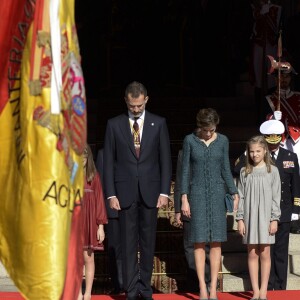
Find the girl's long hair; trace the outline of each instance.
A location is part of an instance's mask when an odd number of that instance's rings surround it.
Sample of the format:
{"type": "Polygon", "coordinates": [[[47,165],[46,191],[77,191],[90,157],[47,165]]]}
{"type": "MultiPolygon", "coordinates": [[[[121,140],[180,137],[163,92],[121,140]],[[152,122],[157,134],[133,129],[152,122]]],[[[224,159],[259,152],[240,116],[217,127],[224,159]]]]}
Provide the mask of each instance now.
{"type": "Polygon", "coordinates": [[[85,150],[84,151],[84,155],[87,156],[86,167],[85,166],[86,176],[86,180],[88,183],[92,182],[93,179],[96,174],[97,170],[93,159],[93,155],[90,147],[87,143],[85,150]]]}
{"type": "Polygon", "coordinates": [[[249,150],[251,145],[256,144],[257,144],[267,151],[266,152],[264,156],[264,162],[266,163],[267,171],[269,174],[271,171],[271,165],[275,165],[274,164],[271,159],[270,154],[268,147],[268,145],[265,139],[262,135],[252,137],[247,143],[246,150],[246,162],[245,171],[246,175],[252,173],[253,169],[253,161],[250,156],[249,150]]]}

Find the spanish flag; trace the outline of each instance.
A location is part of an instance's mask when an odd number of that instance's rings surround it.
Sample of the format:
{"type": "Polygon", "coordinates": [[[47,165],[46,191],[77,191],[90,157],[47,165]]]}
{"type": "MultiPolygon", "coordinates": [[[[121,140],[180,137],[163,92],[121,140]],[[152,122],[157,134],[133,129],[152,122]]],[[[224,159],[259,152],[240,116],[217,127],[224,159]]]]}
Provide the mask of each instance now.
{"type": "Polygon", "coordinates": [[[74,19],[74,0],[6,0],[0,2],[1,19],[0,36],[0,177],[0,258],[11,278],[25,299],[35,300],[76,299],[82,274],[82,256],[83,250],[80,237],[80,212],[83,193],[83,176],[82,155],[86,140],[86,103],[84,83],[80,60],[79,49],[74,19]]]}

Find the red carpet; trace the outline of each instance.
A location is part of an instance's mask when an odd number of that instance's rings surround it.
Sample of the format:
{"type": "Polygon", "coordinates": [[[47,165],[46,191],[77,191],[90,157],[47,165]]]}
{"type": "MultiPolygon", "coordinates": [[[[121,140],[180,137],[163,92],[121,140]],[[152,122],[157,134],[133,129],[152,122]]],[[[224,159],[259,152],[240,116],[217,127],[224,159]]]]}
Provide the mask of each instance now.
{"type": "MultiPolygon", "coordinates": [[[[287,291],[272,291],[268,292],[268,300],[300,300],[300,290],[289,290],[287,291]]],[[[197,300],[199,299],[198,295],[186,293],[187,294],[182,293],[180,294],[157,294],[153,295],[154,300],[197,300]]],[[[218,300],[233,300],[242,299],[249,300],[253,294],[250,292],[241,292],[223,293],[219,292],[218,295],[218,300]]],[[[0,300],[23,300],[19,293],[13,292],[0,292],[0,300]]],[[[125,296],[119,296],[97,295],[93,295],[91,300],[126,300],[125,296]]]]}

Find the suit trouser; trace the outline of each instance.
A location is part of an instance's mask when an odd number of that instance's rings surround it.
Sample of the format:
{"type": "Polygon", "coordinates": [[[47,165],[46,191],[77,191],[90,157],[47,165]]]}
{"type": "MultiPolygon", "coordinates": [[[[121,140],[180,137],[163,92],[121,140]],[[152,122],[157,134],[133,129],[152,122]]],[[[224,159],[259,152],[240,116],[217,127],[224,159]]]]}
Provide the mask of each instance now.
{"type": "Polygon", "coordinates": [[[109,270],[111,278],[113,289],[117,292],[123,289],[122,268],[121,245],[120,223],[118,218],[109,218],[106,226],[108,245],[109,270]]]}
{"type": "Polygon", "coordinates": [[[286,290],[287,281],[288,259],[289,236],[290,230],[290,222],[285,222],[283,223],[279,223],[278,230],[275,236],[275,244],[272,244],[270,249],[271,253],[271,270],[268,285],[268,290],[286,290]]]}
{"type": "Polygon", "coordinates": [[[124,287],[127,292],[128,298],[133,298],[139,295],[139,294],[146,298],[152,298],[151,278],[153,269],[153,262],[155,246],[157,219],[157,207],[149,208],[144,204],[140,195],[136,199],[130,207],[126,209],[121,209],[119,215],[121,230],[121,237],[123,269],[123,279],[124,287]]]}
{"type": "MultiPolygon", "coordinates": [[[[194,250],[194,245],[193,243],[189,241],[190,232],[191,228],[190,223],[189,221],[183,221],[183,230],[184,248],[187,265],[188,269],[187,270],[187,285],[188,291],[193,292],[198,292],[199,290],[199,282],[196,270],[194,250]]],[[[207,287],[208,289],[210,285],[210,264],[209,253],[210,249],[209,245],[205,245],[205,257],[206,255],[205,264],[205,280],[207,287]]]]}

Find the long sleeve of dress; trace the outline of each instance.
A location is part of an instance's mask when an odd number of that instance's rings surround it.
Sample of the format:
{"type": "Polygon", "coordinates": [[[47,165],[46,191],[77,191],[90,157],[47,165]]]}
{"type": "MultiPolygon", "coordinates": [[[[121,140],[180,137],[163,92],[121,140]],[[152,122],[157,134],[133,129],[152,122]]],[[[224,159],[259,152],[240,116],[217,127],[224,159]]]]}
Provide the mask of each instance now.
{"type": "Polygon", "coordinates": [[[182,150],[180,150],[178,154],[176,171],[176,175],[174,191],[174,205],[175,211],[176,213],[181,212],[181,186],[182,168],[182,150]]]}
{"type": "Polygon", "coordinates": [[[236,216],[236,220],[243,220],[244,218],[244,205],[245,197],[244,199],[245,189],[245,180],[243,168],[242,168],[240,172],[240,176],[238,182],[238,191],[240,199],[239,201],[237,214],[236,216]]]}
{"type": "Polygon", "coordinates": [[[181,194],[189,194],[190,175],[190,151],[191,151],[189,142],[187,137],[185,137],[183,144],[182,161],[182,165],[181,184],[181,194]]]}
{"type": "Polygon", "coordinates": [[[98,172],[97,172],[95,176],[93,181],[94,185],[95,197],[95,203],[96,219],[97,225],[103,224],[107,224],[107,216],[105,204],[104,200],[104,196],[103,191],[98,172]]]}
{"type": "Polygon", "coordinates": [[[281,195],[281,181],[278,169],[275,166],[273,169],[272,167],[272,172],[273,176],[272,181],[272,199],[271,220],[269,221],[278,220],[279,220],[281,215],[280,205],[281,195]]]}
{"type": "Polygon", "coordinates": [[[237,193],[237,189],[234,182],[230,167],[229,156],[229,143],[227,138],[225,137],[224,147],[223,160],[222,172],[222,176],[225,182],[229,192],[232,195],[237,193]]]}

